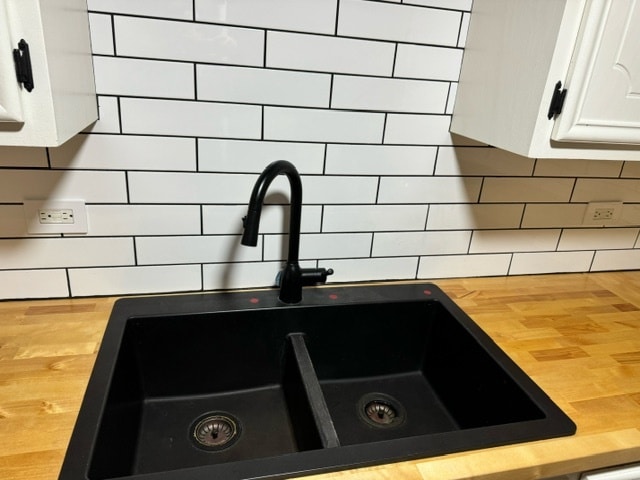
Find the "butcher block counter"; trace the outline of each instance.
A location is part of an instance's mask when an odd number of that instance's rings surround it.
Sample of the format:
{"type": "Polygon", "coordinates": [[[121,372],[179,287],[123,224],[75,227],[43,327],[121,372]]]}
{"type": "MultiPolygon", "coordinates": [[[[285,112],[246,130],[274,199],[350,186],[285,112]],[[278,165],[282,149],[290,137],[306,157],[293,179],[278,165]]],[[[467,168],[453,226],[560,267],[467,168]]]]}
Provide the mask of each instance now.
{"type": "MultiPolygon", "coordinates": [[[[488,479],[512,480],[543,478],[640,461],[640,271],[627,272],[528,276],[440,280],[435,282],[491,336],[506,352],[569,416],[578,426],[574,436],[325,474],[305,478],[317,480],[464,479],[488,479]]],[[[0,302],[0,480],[56,480],[109,315],[115,298],[73,299],[0,302]]]]}

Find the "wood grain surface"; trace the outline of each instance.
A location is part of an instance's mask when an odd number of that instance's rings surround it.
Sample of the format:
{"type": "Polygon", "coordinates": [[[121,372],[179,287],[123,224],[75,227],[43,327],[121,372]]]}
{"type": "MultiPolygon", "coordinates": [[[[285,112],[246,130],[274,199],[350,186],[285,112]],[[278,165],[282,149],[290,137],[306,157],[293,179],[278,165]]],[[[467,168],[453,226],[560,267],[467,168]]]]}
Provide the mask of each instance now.
{"type": "MultiPolygon", "coordinates": [[[[575,436],[313,476],[307,479],[377,480],[474,479],[514,480],[543,478],[640,460],[640,272],[629,272],[458,279],[436,281],[578,425],[575,436]]],[[[0,302],[0,480],[56,480],[108,317],[115,298],[74,299],[0,302]]]]}

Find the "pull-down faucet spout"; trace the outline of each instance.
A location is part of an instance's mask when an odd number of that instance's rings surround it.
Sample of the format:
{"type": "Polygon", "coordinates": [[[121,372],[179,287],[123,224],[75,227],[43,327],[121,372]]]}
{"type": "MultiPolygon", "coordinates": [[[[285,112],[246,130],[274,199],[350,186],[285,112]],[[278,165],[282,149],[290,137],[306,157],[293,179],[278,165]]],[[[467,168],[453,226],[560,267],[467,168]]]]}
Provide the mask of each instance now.
{"type": "Polygon", "coordinates": [[[326,281],[327,276],[332,274],[334,270],[321,268],[313,269],[301,269],[299,265],[299,253],[302,203],[302,184],[299,174],[294,165],[287,161],[279,160],[268,165],[260,175],[254,186],[249,203],[247,214],[243,219],[244,232],[241,241],[242,245],[253,246],[257,245],[260,218],[262,207],[266,193],[271,183],[278,175],[283,174],[288,178],[291,192],[288,255],[287,261],[280,278],[280,293],[279,298],[281,302],[289,304],[299,303],[302,298],[302,286],[326,281]]]}

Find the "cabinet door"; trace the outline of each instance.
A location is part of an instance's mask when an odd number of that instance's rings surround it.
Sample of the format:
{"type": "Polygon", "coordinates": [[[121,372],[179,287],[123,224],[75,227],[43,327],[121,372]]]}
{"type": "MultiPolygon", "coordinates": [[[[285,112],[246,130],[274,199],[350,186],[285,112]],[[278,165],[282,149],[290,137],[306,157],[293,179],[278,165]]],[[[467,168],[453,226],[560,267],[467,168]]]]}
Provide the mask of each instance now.
{"type": "Polygon", "coordinates": [[[12,52],[15,47],[11,45],[11,40],[9,32],[9,25],[7,15],[6,2],[0,2],[0,122],[19,122],[23,121],[23,114],[20,99],[20,89],[17,79],[14,65],[12,52]]]}
{"type": "Polygon", "coordinates": [[[565,84],[567,91],[565,104],[555,123],[552,138],[557,141],[598,142],[640,144],[640,56],[638,48],[640,40],[640,0],[589,0],[572,60],[568,79],[565,84]]]}

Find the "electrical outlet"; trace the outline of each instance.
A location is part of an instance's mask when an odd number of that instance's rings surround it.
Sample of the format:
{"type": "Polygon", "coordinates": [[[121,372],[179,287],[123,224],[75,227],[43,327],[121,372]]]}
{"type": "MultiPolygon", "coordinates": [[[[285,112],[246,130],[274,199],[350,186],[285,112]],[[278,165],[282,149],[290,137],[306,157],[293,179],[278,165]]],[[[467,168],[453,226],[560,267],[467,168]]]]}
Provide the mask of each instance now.
{"type": "Polygon", "coordinates": [[[583,225],[609,225],[616,224],[620,217],[622,212],[623,204],[622,202],[590,202],[587,206],[583,219],[583,225]]]}
{"type": "Polygon", "coordinates": [[[75,222],[74,213],[73,209],[69,208],[63,209],[47,208],[43,208],[38,210],[40,224],[74,224],[75,222]]]}
{"type": "Polygon", "coordinates": [[[88,233],[88,226],[86,208],[84,200],[24,200],[24,214],[28,233],[33,234],[88,233]]]}

